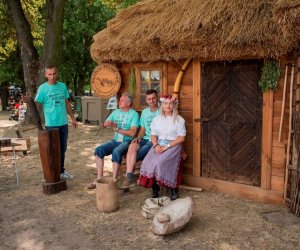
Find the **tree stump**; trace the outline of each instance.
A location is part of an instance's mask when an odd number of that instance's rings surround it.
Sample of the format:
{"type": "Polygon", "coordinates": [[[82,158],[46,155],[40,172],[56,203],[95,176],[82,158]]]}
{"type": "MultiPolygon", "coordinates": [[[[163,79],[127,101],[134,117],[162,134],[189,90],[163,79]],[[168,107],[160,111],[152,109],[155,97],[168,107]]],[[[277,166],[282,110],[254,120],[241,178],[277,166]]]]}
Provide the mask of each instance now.
{"type": "Polygon", "coordinates": [[[59,181],[54,183],[47,183],[44,181],[42,185],[43,187],[43,193],[50,195],[50,194],[54,194],[58,193],[62,191],[65,191],[67,188],[66,180],[63,179],[59,181]]]}
{"type": "Polygon", "coordinates": [[[96,187],[96,195],[97,209],[102,212],[113,212],[119,209],[119,198],[117,184],[113,180],[111,177],[103,177],[99,180],[97,180],[96,187]]]}
{"type": "Polygon", "coordinates": [[[39,130],[38,135],[38,143],[40,152],[40,156],[43,169],[44,177],[45,181],[43,184],[43,192],[46,194],[54,194],[64,190],[66,190],[66,180],[60,180],[60,171],[61,167],[60,158],[60,144],[59,129],[52,129],[50,130],[39,130]]]}

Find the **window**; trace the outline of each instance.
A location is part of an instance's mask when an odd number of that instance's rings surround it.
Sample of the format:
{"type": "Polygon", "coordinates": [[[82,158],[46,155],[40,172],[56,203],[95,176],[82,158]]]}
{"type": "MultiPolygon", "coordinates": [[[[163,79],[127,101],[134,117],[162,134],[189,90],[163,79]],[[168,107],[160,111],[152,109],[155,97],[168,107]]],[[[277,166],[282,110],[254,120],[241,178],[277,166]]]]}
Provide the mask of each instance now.
{"type": "Polygon", "coordinates": [[[136,101],[137,101],[135,105],[137,109],[142,109],[148,106],[145,100],[145,94],[147,90],[151,89],[155,89],[157,92],[159,96],[163,91],[162,92],[163,84],[163,67],[161,66],[137,66],[136,69],[136,80],[137,84],[136,101]]]}

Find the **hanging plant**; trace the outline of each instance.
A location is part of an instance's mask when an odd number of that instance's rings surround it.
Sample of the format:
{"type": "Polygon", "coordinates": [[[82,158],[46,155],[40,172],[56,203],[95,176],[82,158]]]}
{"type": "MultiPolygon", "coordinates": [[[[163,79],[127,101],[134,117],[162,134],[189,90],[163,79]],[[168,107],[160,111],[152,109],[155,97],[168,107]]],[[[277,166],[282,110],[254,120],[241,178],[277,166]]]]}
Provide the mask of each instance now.
{"type": "Polygon", "coordinates": [[[264,62],[264,65],[262,69],[262,73],[261,77],[259,81],[259,85],[262,91],[265,92],[270,90],[275,91],[273,90],[277,90],[277,86],[278,80],[280,76],[280,66],[278,62],[274,60],[269,59],[264,62]]]}
{"type": "Polygon", "coordinates": [[[129,78],[129,91],[134,97],[136,90],[136,82],[135,75],[135,71],[133,66],[131,66],[131,70],[129,78]]]}

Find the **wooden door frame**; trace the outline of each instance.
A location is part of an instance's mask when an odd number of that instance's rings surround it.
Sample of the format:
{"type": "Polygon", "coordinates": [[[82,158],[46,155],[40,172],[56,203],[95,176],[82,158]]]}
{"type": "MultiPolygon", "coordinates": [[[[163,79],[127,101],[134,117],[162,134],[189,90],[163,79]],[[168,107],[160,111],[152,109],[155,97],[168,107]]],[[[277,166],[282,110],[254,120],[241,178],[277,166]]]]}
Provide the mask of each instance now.
{"type": "Polygon", "coordinates": [[[200,177],[201,175],[201,133],[202,127],[200,121],[196,121],[196,119],[200,119],[201,117],[201,84],[202,86],[201,79],[201,64],[200,60],[195,60],[194,58],[193,63],[193,98],[194,102],[193,109],[193,176],[197,176],[200,177]]]}
{"type": "Polygon", "coordinates": [[[263,111],[262,124],[262,139],[261,170],[261,188],[268,190],[272,189],[271,188],[271,179],[272,157],[272,149],[273,127],[273,91],[263,92],[263,107],[262,113],[263,111]]]}

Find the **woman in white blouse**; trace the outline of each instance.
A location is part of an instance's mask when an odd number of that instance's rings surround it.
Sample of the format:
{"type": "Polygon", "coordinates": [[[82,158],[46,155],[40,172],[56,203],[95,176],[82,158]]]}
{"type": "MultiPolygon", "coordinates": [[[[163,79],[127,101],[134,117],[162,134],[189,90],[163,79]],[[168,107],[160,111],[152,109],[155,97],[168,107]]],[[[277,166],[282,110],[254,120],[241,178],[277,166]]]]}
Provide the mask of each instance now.
{"type": "Polygon", "coordinates": [[[152,197],[155,198],[159,196],[160,186],[171,188],[171,200],[175,200],[178,196],[178,171],[181,160],[182,148],[182,143],[184,142],[186,134],[185,121],[178,113],[177,106],[178,108],[178,100],[170,95],[160,97],[161,105],[161,114],[153,119],[151,126],[151,141],[153,146],[144,159],[142,163],[140,172],[139,185],[149,188],[152,187],[153,194],[152,197]]]}

